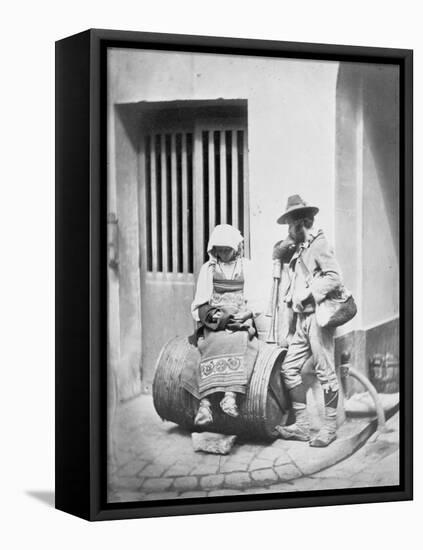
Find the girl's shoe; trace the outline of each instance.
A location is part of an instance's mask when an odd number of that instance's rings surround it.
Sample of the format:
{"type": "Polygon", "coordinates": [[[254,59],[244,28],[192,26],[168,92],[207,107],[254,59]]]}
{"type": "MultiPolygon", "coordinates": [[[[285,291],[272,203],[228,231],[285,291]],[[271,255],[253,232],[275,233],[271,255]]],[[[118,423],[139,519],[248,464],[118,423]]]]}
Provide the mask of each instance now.
{"type": "Polygon", "coordinates": [[[213,421],[213,417],[211,409],[211,405],[209,401],[203,398],[200,402],[199,408],[194,420],[194,424],[200,426],[205,426],[211,424],[213,421]]]}
{"type": "Polygon", "coordinates": [[[220,406],[223,412],[228,415],[235,418],[239,416],[238,408],[236,402],[236,394],[233,392],[226,392],[224,398],[220,401],[220,406]]]}

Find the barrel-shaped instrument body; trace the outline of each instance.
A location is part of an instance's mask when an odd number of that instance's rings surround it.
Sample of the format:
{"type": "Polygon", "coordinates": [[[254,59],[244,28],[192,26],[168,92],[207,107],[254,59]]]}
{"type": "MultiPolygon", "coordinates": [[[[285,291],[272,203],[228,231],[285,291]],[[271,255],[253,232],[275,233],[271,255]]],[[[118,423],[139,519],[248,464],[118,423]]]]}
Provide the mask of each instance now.
{"type": "MultiPolygon", "coordinates": [[[[237,435],[247,439],[272,439],[276,437],[275,426],[286,422],[289,406],[288,395],[280,377],[280,367],[287,350],[260,341],[258,354],[246,395],[238,397],[239,417],[233,418],[223,413],[219,406],[219,401],[222,397],[222,393],[208,396],[212,403],[213,423],[207,426],[207,431],[237,435]]],[[[153,386],[153,397],[155,409],[162,419],[174,422],[191,431],[202,431],[193,422],[199,406],[199,401],[181,386],[181,375],[188,355],[195,353],[200,357],[197,349],[189,343],[187,337],[175,337],[164,346],[158,359],[153,386]]]]}

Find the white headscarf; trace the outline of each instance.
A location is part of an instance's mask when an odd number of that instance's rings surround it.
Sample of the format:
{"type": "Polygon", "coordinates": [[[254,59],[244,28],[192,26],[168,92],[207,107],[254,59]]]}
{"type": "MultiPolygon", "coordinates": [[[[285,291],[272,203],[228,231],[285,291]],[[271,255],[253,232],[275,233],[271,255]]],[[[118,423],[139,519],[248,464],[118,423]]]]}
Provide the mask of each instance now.
{"type": "Polygon", "coordinates": [[[230,247],[237,252],[241,243],[242,243],[244,239],[239,230],[232,226],[228,224],[220,224],[215,227],[211,233],[207,247],[207,251],[212,258],[212,253],[213,247],[217,246],[226,247],[230,247]]]}

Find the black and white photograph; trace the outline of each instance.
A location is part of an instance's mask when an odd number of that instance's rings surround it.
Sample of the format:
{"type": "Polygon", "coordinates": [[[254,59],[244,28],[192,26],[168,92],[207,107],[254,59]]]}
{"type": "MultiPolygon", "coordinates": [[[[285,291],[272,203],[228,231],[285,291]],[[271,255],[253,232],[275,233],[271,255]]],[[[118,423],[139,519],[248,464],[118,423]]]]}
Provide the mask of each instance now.
{"type": "Polygon", "coordinates": [[[247,55],[111,46],[107,49],[107,264],[107,370],[107,504],[268,494],[286,495],[300,492],[397,487],[400,483],[400,370],[408,367],[400,364],[400,70],[397,64],[247,55]]]}
{"type": "Polygon", "coordinates": [[[422,370],[419,365],[422,288],[420,207],[423,203],[423,108],[423,41],[419,3],[412,0],[376,2],[319,0],[242,2],[232,0],[88,1],[58,2],[21,0],[3,8],[1,112],[2,156],[2,358],[1,549],[118,550],[142,545],[143,550],[260,550],[267,546],[290,550],[325,550],[337,544],[344,550],[414,550],[419,539],[423,497],[422,370]]]}

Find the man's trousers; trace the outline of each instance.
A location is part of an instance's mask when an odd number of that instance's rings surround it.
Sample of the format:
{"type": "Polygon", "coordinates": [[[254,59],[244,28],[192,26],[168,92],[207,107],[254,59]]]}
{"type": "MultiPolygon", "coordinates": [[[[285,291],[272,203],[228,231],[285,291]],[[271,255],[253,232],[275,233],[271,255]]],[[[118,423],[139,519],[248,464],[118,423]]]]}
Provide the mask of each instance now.
{"type": "Polygon", "coordinates": [[[291,341],[284,361],[281,370],[284,381],[288,389],[291,389],[302,383],[301,371],[307,359],[312,355],[314,360],[314,370],[317,378],[322,386],[323,390],[327,390],[338,391],[338,382],[335,370],[334,357],[334,328],[323,328],[319,327],[316,321],[315,313],[297,313],[296,330],[294,335],[291,341]]]}

